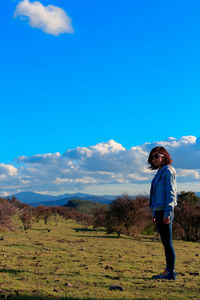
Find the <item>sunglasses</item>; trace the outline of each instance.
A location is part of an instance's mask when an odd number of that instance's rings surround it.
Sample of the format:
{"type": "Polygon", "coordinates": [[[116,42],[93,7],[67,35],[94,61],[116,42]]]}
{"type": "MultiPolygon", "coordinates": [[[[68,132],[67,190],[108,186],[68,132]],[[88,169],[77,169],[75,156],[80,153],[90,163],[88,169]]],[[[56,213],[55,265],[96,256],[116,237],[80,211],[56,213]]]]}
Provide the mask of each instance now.
{"type": "Polygon", "coordinates": [[[164,155],[162,154],[156,154],[152,156],[151,158],[153,161],[156,157],[156,159],[160,157],[164,157],[164,155]]]}

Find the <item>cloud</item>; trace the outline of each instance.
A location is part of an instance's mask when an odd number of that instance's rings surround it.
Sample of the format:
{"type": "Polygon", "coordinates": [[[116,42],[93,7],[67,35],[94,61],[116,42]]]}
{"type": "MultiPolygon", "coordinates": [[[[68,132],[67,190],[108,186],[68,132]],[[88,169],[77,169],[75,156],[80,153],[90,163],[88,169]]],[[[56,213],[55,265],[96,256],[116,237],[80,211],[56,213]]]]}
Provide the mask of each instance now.
{"type": "Polygon", "coordinates": [[[12,165],[8,165],[1,163],[0,164],[0,177],[1,175],[8,176],[16,176],[17,174],[17,168],[16,168],[12,165]]]}
{"type": "Polygon", "coordinates": [[[162,145],[169,151],[173,159],[177,174],[177,180],[183,190],[183,184],[190,183],[190,185],[196,183],[200,183],[200,139],[193,136],[184,136],[178,139],[171,137],[163,141],[141,144],[143,145],[134,146],[129,149],[124,148],[121,144],[113,140],[86,147],[78,147],[74,149],[67,149],[65,153],[61,154],[59,152],[33,155],[29,157],[25,156],[21,156],[12,164],[7,165],[2,163],[0,165],[0,191],[5,193],[9,191],[10,193],[18,191],[30,190],[40,192],[46,191],[55,193],[79,191],[94,189],[94,186],[101,187],[112,186],[113,191],[118,190],[120,185],[124,193],[127,186],[130,192],[131,187],[142,186],[146,185],[148,190],[154,172],[148,169],[147,161],[150,150],[157,145],[162,145]]]}
{"type": "Polygon", "coordinates": [[[176,169],[178,177],[179,176],[183,181],[186,177],[186,180],[199,179],[200,179],[200,170],[194,170],[180,169],[176,169]]]}
{"type": "Polygon", "coordinates": [[[45,33],[51,34],[56,36],[62,33],[73,33],[74,31],[73,26],[72,28],[71,20],[67,14],[64,10],[58,7],[51,5],[46,6],[42,5],[43,4],[38,1],[31,2],[28,0],[22,0],[17,6],[15,12],[14,17],[21,17],[21,19],[28,18],[30,26],[36,28],[42,29],[45,33]]]}
{"type": "Polygon", "coordinates": [[[34,155],[30,157],[22,156],[18,158],[18,161],[27,164],[25,163],[34,164],[48,164],[53,162],[54,160],[57,161],[57,159],[61,156],[59,152],[55,152],[57,153],[48,153],[41,155],[43,154],[34,155]]]}
{"type": "MultiPolygon", "coordinates": [[[[17,168],[12,165],[11,165],[0,163],[0,191],[4,191],[8,190],[9,191],[13,189],[16,190],[16,189],[20,184],[21,186],[21,181],[19,177],[18,170],[17,168]]],[[[3,196],[4,195],[7,193],[3,192],[3,196]]]]}
{"type": "Polygon", "coordinates": [[[176,139],[171,137],[167,139],[164,141],[152,143],[147,143],[142,146],[143,148],[144,149],[149,151],[152,148],[158,145],[159,146],[161,145],[165,147],[170,153],[173,159],[174,165],[176,168],[187,169],[200,169],[200,138],[196,138],[195,136],[183,136],[182,138],[176,139]]]}
{"type": "Polygon", "coordinates": [[[122,145],[118,143],[113,140],[111,140],[106,143],[105,142],[101,143],[96,144],[98,145],[87,147],[78,147],[75,149],[71,149],[65,152],[64,157],[69,157],[73,159],[89,158],[93,156],[94,154],[102,156],[111,153],[117,153],[121,151],[124,151],[125,149],[122,145]]]}

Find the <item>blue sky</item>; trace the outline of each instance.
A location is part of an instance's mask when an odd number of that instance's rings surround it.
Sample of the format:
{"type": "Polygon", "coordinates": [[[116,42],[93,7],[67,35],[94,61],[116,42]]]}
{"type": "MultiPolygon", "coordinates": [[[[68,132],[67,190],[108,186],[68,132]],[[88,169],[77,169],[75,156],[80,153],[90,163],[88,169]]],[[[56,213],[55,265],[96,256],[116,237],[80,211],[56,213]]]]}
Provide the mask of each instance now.
{"type": "Polygon", "coordinates": [[[85,0],[45,0],[37,1],[45,8],[49,5],[60,8],[71,18],[72,31],[59,34],[46,33],[40,24],[37,29],[29,24],[31,18],[19,13],[19,3],[28,2],[31,8],[36,2],[31,0],[1,1],[0,20],[1,28],[0,67],[1,134],[0,163],[5,164],[14,164],[19,156],[30,156],[41,154],[58,152],[62,154],[71,148],[86,147],[113,140],[127,149],[148,142],[163,141],[169,137],[180,139],[184,136],[199,136],[200,83],[200,1],[140,1],[128,0],[124,1],[104,0],[99,1],[85,0]]]}

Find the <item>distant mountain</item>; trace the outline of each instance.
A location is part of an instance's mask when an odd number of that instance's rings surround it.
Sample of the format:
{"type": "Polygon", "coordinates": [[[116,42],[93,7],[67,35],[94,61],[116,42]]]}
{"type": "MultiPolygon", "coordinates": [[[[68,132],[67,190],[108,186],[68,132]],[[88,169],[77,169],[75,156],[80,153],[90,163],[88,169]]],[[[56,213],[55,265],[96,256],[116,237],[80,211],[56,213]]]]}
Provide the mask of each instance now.
{"type": "Polygon", "coordinates": [[[8,198],[12,198],[14,196],[20,201],[24,203],[29,204],[31,202],[49,201],[57,200],[59,199],[58,196],[46,195],[41,194],[29,191],[25,192],[22,192],[8,196],[8,198]]]}
{"type": "Polygon", "coordinates": [[[29,192],[23,192],[15,194],[14,194],[7,197],[12,198],[14,196],[20,201],[24,203],[28,204],[32,206],[61,206],[66,204],[71,200],[78,199],[82,200],[95,202],[105,204],[109,204],[118,196],[106,195],[100,196],[82,193],[66,194],[56,196],[50,195],[44,195],[39,193],[29,192]]]}

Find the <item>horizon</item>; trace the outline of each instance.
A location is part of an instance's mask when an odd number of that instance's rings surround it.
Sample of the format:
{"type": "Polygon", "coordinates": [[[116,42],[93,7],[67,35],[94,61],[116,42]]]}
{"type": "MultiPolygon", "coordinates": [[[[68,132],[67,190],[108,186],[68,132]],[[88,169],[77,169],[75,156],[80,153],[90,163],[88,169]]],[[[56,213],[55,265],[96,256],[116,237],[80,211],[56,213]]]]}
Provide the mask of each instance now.
{"type": "MultiPolygon", "coordinates": [[[[4,198],[15,195],[15,194],[26,193],[31,193],[38,194],[46,196],[46,195],[51,196],[60,196],[68,194],[68,195],[81,194],[89,195],[94,196],[117,196],[115,197],[125,194],[127,194],[131,196],[138,196],[140,195],[147,196],[148,198],[150,190],[147,188],[147,192],[135,193],[133,192],[133,188],[134,187],[130,186],[130,190],[129,192],[111,193],[90,193],[85,191],[81,191],[71,192],[69,191],[65,193],[58,193],[60,192],[55,193],[41,192],[43,191],[37,192],[39,191],[22,191],[11,194],[1,195],[0,193],[0,197],[4,198]]],[[[177,190],[177,194],[179,194],[182,192],[191,192],[200,193],[200,187],[198,190],[198,184],[195,188],[194,185],[193,185],[186,186],[185,184],[179,184],[179,188],[177,190]]],[[[146,186],[149,187],[149,185],[146,186]]]]}
{"type": "MultiPolygon", "coordinates": [[[[71,193],[69,192],[65,194],[55,194],[57,195],[51,194],[46,194],[45,192],[45,194],[41,192],[39,193],[40,192],[27,191],[23,191],[15,194],[26,193],[30,193],[42,195],[49,196],[60,196],[71,195],[80,194],[84,195],[99,196],[117,196],[117,197],[122,195],[124,194],[111,194],[113,195],[109,194],[94,194],[78,192],[71,193]]],[[[182,192],[191,192],[200,193],[200,191],[194,191],[190,190],[184,191],[186,190],[180,190],[182,191],[178,191],[178,195],[179,194],[182,192]]],[[[141,196],[139,195],[145,196],[149,196],[149,195],[145,193],[143,194],[132,194],[134,195],[129,194],[127,195],[134,196],[141,196]]]]}

